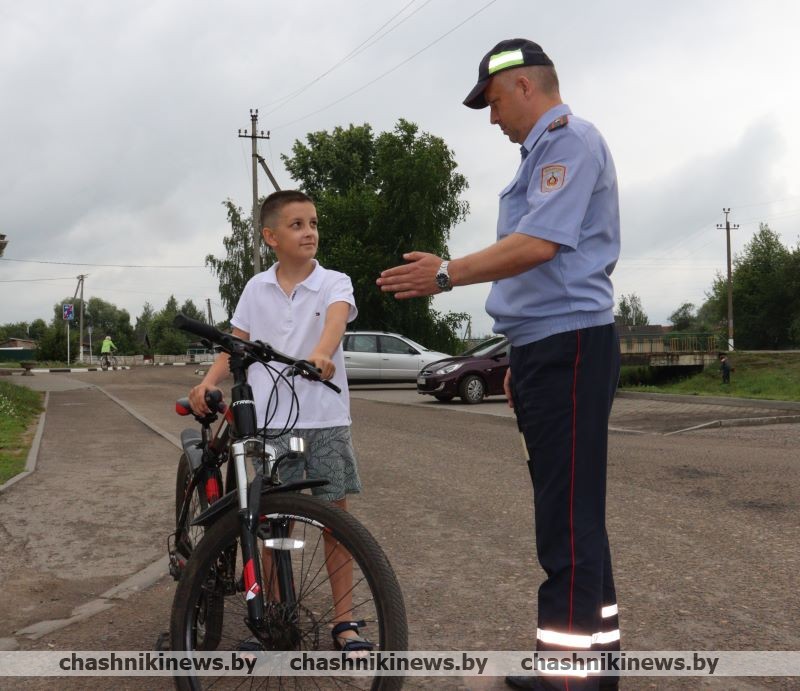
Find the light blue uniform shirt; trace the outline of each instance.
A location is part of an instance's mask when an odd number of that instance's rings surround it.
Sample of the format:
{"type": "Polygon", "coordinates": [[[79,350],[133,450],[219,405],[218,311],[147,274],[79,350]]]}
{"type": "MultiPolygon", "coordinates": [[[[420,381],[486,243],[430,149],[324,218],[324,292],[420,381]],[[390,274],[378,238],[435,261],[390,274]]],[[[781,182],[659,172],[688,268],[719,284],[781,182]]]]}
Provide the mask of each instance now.
{"type": "Polygon", "coordinates": [[[620,248],[620,224],[616,172],[610,152],[600,133],[591,123],[573,116],[568,106],[561,104],[547,111],[537,122],[522,146],[523,159],[513,180],[500,194],[497,239],[517,232],[558,243],[561,247],[552,260],[515,276],[494,282],[486,303],[486,310],[495,320],[495,332],[505,334],[514,346],[521,346],[558,333],[613,323],[614,296],[610,276],[618,259],[620,248]]]}

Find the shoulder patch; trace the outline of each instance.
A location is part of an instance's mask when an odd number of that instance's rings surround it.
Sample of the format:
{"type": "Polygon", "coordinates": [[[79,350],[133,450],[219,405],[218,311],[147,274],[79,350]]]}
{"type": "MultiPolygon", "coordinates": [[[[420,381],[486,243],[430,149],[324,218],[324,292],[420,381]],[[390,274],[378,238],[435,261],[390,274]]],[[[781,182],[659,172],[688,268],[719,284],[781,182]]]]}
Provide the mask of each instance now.
{"type": "Polygon", "coordinates": [[[553,131],[565,127],[568,123],[568,115],[567,114],[560,116],[548,125],[547,131],[553,131]]]}
{"type": "Polygon", "coordinates": [[[541,192],[546,193],[553,192],[563,187],[566,175],[566,167],[562,165],[547,165],[542,168],[541,177],[541,192]]]}

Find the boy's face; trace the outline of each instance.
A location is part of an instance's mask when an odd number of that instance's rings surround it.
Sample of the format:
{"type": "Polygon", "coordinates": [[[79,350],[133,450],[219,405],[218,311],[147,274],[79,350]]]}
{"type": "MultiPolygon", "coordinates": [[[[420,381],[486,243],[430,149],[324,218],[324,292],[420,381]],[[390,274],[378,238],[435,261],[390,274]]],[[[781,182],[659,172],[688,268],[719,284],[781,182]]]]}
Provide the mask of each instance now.
{"type": "Polygon", "coordinates": [[[262,232],[265,241],[275,252],[280,261],[292,260],[299,261],[314,259],[318,245],[318,223],[315,206],[309,202],[291,202],[283,207],[272,227],[265,227],[262,232]]]}

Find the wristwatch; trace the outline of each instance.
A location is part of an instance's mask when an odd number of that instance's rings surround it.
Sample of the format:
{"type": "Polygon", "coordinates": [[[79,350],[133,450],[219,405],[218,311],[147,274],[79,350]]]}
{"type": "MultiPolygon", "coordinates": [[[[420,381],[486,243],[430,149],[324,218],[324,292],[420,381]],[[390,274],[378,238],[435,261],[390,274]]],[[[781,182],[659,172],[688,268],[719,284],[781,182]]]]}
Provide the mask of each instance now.
{"type": "Polygon", "coordinates": [[[453,286],[448,271],[449,261],[443,261],[438,270],[435,277],[438,288],[442,291],[445,292],[452,290],[453,286]]]}

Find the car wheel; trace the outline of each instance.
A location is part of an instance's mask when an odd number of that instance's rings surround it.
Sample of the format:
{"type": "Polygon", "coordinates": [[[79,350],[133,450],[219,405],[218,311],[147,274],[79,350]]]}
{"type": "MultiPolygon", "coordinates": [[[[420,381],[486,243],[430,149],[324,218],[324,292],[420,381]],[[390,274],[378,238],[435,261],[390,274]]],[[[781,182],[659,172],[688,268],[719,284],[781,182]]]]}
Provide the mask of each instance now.
{"type": "Polygon", "coordinates": [[[486,387],[484,382],[478,375],[469,375],[460,382],[459,389],[460,396],[465,403],[470,404],[476,404],[481,402],[484,398],[486,387]]]}
{"type": "Polygon", "coordinates": [[[452,400],[454,396],[449,394],[435,394],[434,397],[439,401],[444,402],[448,402],[452,400]]]}

